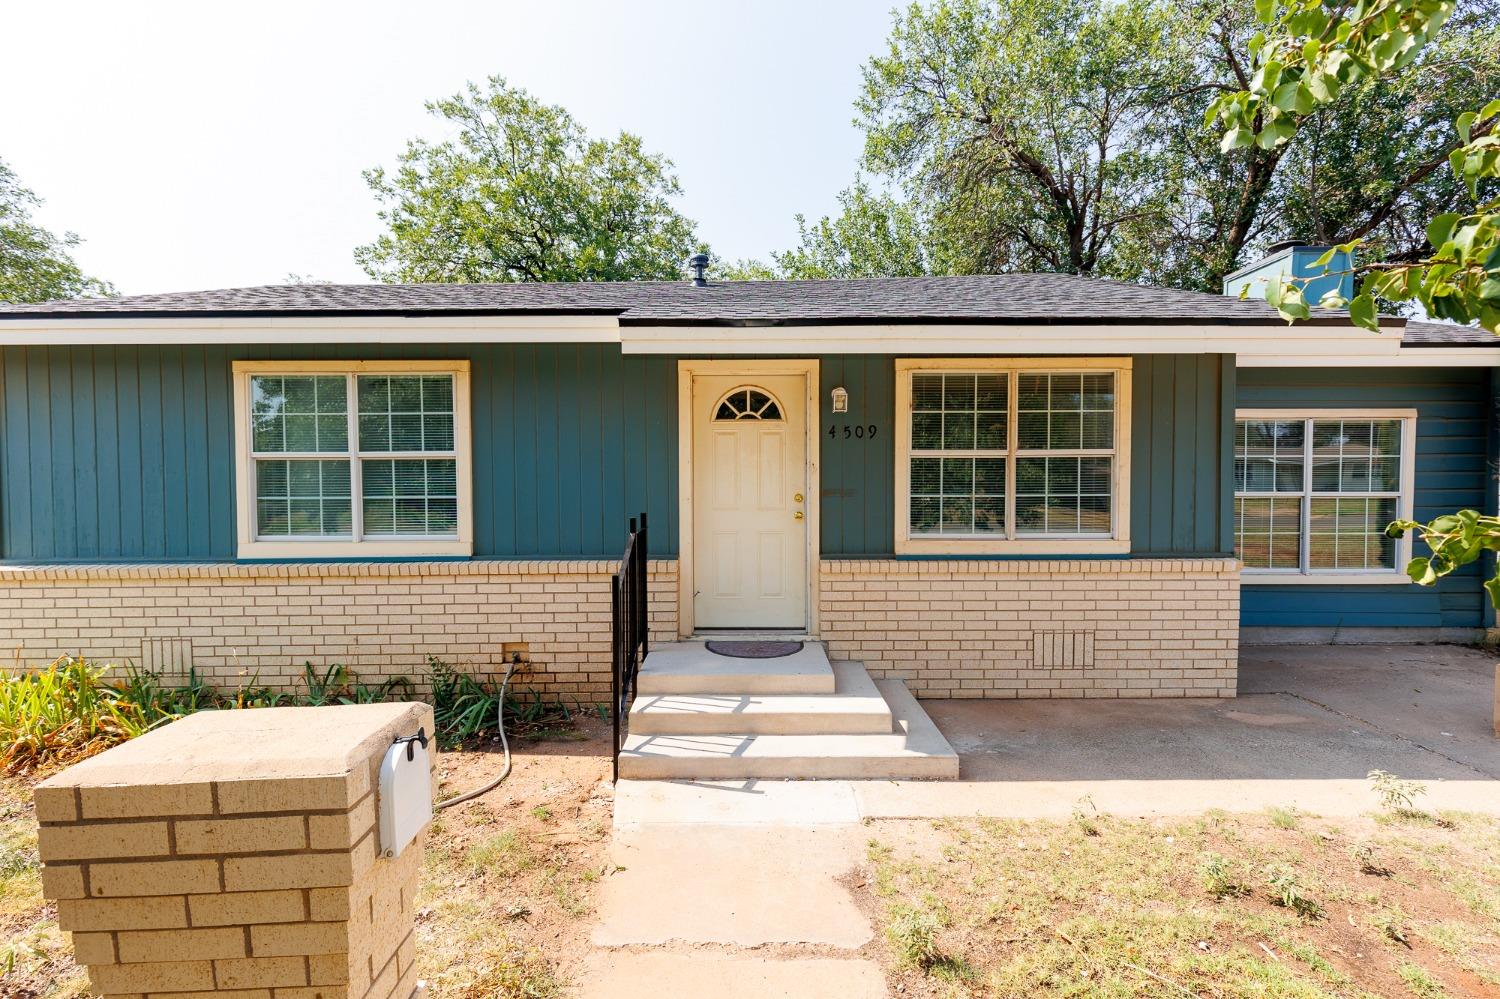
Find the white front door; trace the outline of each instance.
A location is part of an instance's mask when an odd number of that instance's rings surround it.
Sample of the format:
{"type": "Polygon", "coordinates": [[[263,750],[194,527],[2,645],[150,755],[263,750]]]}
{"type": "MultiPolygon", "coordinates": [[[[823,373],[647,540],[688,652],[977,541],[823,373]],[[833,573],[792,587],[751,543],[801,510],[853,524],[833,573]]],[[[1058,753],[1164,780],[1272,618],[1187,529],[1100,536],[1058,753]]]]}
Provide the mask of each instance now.
{"type": "Polygon", "coordinates": [[[697,375],[693,382],[693,572],[695,625],[701,628],[807,628],[808,547],[807,514],[806,375],[697,375]]]}

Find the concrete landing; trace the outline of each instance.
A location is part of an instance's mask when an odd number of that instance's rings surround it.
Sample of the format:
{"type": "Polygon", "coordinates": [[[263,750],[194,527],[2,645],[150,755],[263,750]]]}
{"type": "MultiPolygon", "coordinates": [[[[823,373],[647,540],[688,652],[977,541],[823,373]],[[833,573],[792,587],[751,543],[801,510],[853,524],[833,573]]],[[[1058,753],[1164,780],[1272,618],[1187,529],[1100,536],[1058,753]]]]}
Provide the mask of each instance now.
{"type": "Polygon", "coordinates": [[[709,652],[702,640],[664,644],[651,648],[640,669],[637,684],[637,695],[686,694],[729,695],[748,694],[833,694],[836,689],[835,677],[823,646],[816,642],[807,642],[800,651],[789,656],[770,659],[744,659],[722,656],[709,652]]]}
{"type": "Polygon", "coordinates": [[[876,681],[875,686],[890,708],[893,724],[888,734],[782,734],[654,735],[631,731],[618,760],[622,779],[684,779],[707,780],[762,778],[877,779],[956,779],[960,768],[957,754],[900,681],[876,681]]]}
{"type": "Polygon", "coordinates": [[[837,688],[833,694],[638,694],[630,711],[629,732],[643,735],[708,735],[730,731],[744,735],[769,734],[889,734],[894,730],[891,709],[866,671],[857,664],[836,662],[832,667],[837,688]]]}

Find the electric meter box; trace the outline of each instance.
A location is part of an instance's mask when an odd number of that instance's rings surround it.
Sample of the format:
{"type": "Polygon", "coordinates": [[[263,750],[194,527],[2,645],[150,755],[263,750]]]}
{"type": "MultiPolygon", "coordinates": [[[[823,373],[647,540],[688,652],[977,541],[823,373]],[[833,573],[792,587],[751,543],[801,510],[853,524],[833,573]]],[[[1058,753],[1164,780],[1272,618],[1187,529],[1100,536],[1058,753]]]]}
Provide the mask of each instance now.
{"type": "Polygon", "coordinates": [[[433,797],[431,781],[431,763],[425,733],[419,730],[418,736],[396,740],[387,750],[379,770],[378,801],[379,848],[381,856],[388,858],[399,856],[429,822],[433,813],[433,797]]]}

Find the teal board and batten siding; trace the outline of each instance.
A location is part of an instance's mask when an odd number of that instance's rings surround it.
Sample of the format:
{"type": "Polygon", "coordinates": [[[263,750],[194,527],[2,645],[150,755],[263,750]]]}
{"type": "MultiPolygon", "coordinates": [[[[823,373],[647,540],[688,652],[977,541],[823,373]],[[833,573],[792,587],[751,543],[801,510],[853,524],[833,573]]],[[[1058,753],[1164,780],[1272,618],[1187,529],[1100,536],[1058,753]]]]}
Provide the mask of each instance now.
{"type": "Polygon", "coordinates": [[[655,551],[672,555],[676,537],[676,363],[669,357],[623,357],[616,346],[566,345],[31,347],[5,347],[0,384],[0,555],[10,562],[213,561],[236,557],[231,363],[235,360],[468,358],[471,362],[476,557],[619,557],[629,517],[645,509],[652,518],[655,551]]]}
{"type": "MultiPolygon", "coordinates": [[[[1243,368],[1238,373],[1238,406],[1242,408],[1414,408],[1417,412],[1414,507],[1416,519],[1423,521],[1461,508],[1491,509],[1494,485],[1488,470],[1487,450],[1492,397],[1490,372],[1486,369],[1425,367],[1393,369],[1277,369],[1243,368]]],[[[1279,585],[1249,584],[1242,588],[1242,625],[1249,627],[1390,627],[1461,628],[1480,627],[1485,622],[1478,566],[1470,566],[1430,588],[1402,582],[1386,586],[1321,584],[1279,585]]]]}
{"type": "MultiPolygon", "coordinates": [[[[671,557],[677,550],[677,357],[626,357],[613,345],[451,345],[6,347],[0,357],[0,558],[9,562],[211,561],[235,558],[235,509],[231,365],[234,360],[465,358],[471,362],[476,557],[496,558],[616,558],[629,517],[644,509],[651,516],[653,553],[671,557]]],[[[1227,464],[1218,459],[1226,400],[1233,395],[1233,367],[1217,356],[1136,357],[1132,420],[1132,536],[1138,554],[1210,554],[1228,551],[1227,464]]],[[[891,556],[894,540],[894,357],[887,355],[825,355],[820,360],[820,553],[832,557],[891,556]],[[850,394],[850,413],[832,415],[828,391],[841,384],[850,394]],[[877,428],[874,436],[842,435],[845,426],[877,428]]]]}
{"type": "Polygon", "coordinates": [[[1133,359],[1132,395],[1131,546],[1133,555],[1227,555],[1233,548],[1233,485],[1232,440],[1236,370],[1232,355],[1140,355],[1133,359]]]}

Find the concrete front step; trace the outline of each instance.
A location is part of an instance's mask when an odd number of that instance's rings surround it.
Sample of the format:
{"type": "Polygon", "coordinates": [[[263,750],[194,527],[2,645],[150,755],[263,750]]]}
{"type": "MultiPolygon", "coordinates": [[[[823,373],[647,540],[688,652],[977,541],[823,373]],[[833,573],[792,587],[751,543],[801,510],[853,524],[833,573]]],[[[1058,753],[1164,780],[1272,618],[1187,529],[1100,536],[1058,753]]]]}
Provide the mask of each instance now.
{"type": "Polygon", "coordinates": [[[637,735],[753,735],[768,734],[793,735],[872,734],[888,735],[894,731],[891,709],[861,664],[842,662],[831,664],[836,686],[832,694],[637,694],[629,714],[629,732],[637,735]]]}
{"type": "Polygon", "coordinates": [[[794,778],[850,779],[956,779],[959,771],[958,756],[901,681],[876,681],[876,686],[892,710],[893,726],[889,734],[805,734],[657,735],[631,731],[618,760],[622,779],[771,779],[794,778]]]}
{"type": "Polygon", "coordinates": [[[664,644],[651,648],[640,669],[637,684],[637,695],[688,694],[725,695],[758,694],[833,694],[837,690],[834,674],[822,643],[806,642],[801,650],[792,655],[773,659],[744,659],[722,656],[709,652],[703,640],[664,644]]]}

